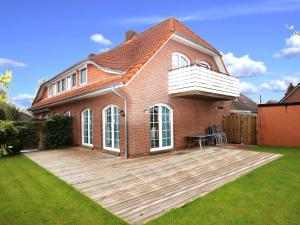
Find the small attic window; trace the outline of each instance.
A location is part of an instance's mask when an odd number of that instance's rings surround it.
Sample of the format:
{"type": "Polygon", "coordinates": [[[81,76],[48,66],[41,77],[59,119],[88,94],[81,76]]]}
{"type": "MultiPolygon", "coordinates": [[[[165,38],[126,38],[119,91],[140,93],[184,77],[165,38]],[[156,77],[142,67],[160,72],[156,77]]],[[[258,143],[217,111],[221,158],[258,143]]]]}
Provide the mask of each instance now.
{"type": "Polygon", "coordinates": [[[198,60],[196,61],[197,65],[198,65],[209,70],[211,70],[211,67],[209,63],[205,61],[201,60],[198,60]]]}

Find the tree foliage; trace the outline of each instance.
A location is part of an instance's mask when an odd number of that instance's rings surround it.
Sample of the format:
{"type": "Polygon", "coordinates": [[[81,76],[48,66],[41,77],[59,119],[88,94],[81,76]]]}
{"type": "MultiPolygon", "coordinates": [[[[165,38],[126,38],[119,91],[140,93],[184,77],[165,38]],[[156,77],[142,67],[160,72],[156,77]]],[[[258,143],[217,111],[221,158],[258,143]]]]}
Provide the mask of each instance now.
{"type": "Polygon", "coordinates": [[[5,101],[6,102],[8,98],[7,95],[7,90],[8,86],[12,79],[12,72],[10,71],[6,71],[6,73],[4,74],[1,73],[0,76],[0,99],[1,101],[5,101]]]}

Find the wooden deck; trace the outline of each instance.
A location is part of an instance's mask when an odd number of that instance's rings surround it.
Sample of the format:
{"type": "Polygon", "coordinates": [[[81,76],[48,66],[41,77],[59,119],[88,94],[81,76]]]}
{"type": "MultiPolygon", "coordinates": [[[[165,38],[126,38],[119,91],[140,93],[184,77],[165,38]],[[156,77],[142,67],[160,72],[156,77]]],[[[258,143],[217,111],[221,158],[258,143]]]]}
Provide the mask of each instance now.
{"type": "Polygon", "coordinates": [[[252,170],[282,156],[278,154],[265,153],[228,149],[211,149],[200,151],[180,151],[147,157],[132,159],[126,159],[98,152],[76,148],[66,150],[58,150],[44,151],[32,153],[26,153],[26,156],[83,193],[119,217],[132,224],[141,224],[154,218],[159,216],[170,209],[182,206],[193,200],[210,192],[252,170]]]}

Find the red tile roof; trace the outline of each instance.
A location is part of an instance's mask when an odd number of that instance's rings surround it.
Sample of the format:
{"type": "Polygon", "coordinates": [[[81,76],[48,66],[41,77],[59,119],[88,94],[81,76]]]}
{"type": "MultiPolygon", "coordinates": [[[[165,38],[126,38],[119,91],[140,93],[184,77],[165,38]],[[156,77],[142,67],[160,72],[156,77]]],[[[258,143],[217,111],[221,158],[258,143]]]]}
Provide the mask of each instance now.
{"type": "Polygon", "coordinates": [[[135,37],[106,52],[91,57],[88,59],[103,67],[121,71],[125,71],[125,74],[121,76],[114,76],[114,78],[106,80],[104,85],[102,81],[92,85],[88,85],[84,88],[79,88],[62,95],[56,96],[36,103],[34,102],[31,109],[36,108],[48,103],[57,101],[67,96],[72,95],[76,92],[90,91],[93,88],[99,88],[110,83],[120,82],[127,83],[158,50],[168,39],[173,33],[180,33],[192,39],[207,48],[215,52],[219,52],[215,48],[194,33],[192,31],[177,20],[173,18],[170,18],[162,22],[135,36],[135,37]]]}
{"type": "Polygon", "coordinates": [[[115,48],[111,50],[98,55],[93,56],[89,59],[104,67],[117,70],[126,71],[124,78],[125,83],[138,71],[165,42],[173,33],[177,32],[185,35],[189,37],[198,42],[205,47],[215,52],[219,52],[216,49],[194,33],[192,31],[177,20],[173,18],[170,18],[162,22],[139,34],[132,39],[121,44],[115,48]]]}

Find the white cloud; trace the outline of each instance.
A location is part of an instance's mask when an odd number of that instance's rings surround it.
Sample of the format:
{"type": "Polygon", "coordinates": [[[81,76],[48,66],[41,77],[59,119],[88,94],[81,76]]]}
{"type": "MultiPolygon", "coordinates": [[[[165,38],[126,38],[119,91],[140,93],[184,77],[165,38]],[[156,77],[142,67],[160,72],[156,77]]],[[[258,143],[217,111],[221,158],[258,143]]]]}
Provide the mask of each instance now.
{"type": "Polygon", "coordinates": [[[19,108],[25,109],[26,108],[30,107],[31,104],[34,98],[34,96],[26,93],[21,93],[16,96],[11,98],[11,102],[17,106],[19,108]]]}
{"type": "Polygon", "coordinates": [[[245,55],[241,57],[235,57],[232,53],[228,53],[222,56],[229,73],[234,76],[240,77],[244,77],[255,76],[257,75],[266,73],[267,69],[264,63],[264,62],[252,60],[249,55],[245,55]]]}
{"type": "Polygon", "coordinates": [[[259,91],[259,89],[254,85],[248,82],[241,82],[240,85],[240,91],[243,93],[247,94],[251,94],[258,93],[259,91]]]}
{"type": "Polygon", "coordinates": [[[24,63],[16,61],[11,59],[5,58],[0,58],[0,68],[1,66],[4,67],[26,67],[28,66],[24,63]]]}
{"type": "Polygon", "coordinates": [[[256,85],[253,84],[248,82],[241,82],[240,85],[241,92],[247,94],[253,94],[266,91],[275,92],[286,92],[287,89],[290,83],[294,84],[292,85],[297,85],[300,81],[300,74],[296,73],[293,75],[285,76],[279,79],[276,79],[264,82],[260,84],[256,85]]]}
{"type": "Polygon", "coordinates": [[[280,53],[275,53],[274,57],[279,57],[281,56],[289,58],[293,57],[300,56],[300,36],[298,35],[292,35],[292,36],[286,39],[286,47],[282,49],[281,49],[280,53]]]}
{"type": "Polygon", "coordinates": [[[100,53],[105,52],[109,50],[110,50],[110,49],[106,47],[107,48],[100,48],[99,51],[100,53]]]}
{"type": "Polygon", "coordinates": [[[265,82],[260,85],[260,90],[263,91],[269,91],[278,92],[282,92],[286,91],[289,83],[285,80],[283,80],[277,79],[279,80],[272,80],[268,82],[265,82]]]}
{"type": "Polygon", "coordinates": [[[101,34],[93,34],[90,38],[91,40],[97,43],[104,45],[111,45],[113,44],[112,41],[111,41],[107,39],[101,34]]]}
{"type": "MultiPolygon", "coordinates": [[[[245,3],[236,4],[222,7],[204,8],[203,10],[194,12],[190,12],[186,15],[180,16],[175,16],[181,21],[202,21],[222,19],[240,16],[251,15],[266,13],[272,13],[285,12],[298,11],[300,8],[300,2],[297,0],[274,0],[272,1],[267,0],[263,1],[260,1],[245,3]]],[[[167,16],[152,15],[148,17],[139,17],[123,19],[122,21],[123,23],[146,24],[150,24],[157,23],[167,18],[167,16]]]]}

